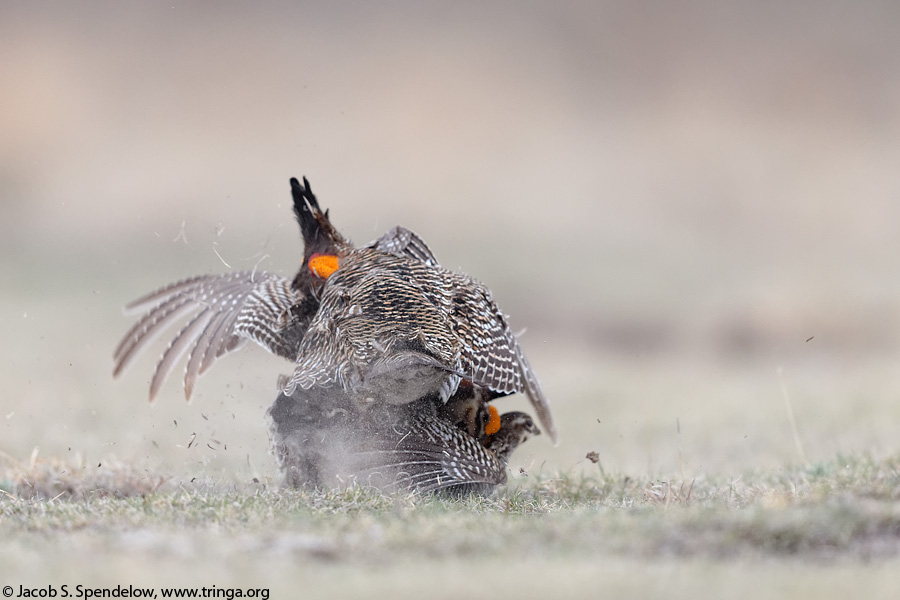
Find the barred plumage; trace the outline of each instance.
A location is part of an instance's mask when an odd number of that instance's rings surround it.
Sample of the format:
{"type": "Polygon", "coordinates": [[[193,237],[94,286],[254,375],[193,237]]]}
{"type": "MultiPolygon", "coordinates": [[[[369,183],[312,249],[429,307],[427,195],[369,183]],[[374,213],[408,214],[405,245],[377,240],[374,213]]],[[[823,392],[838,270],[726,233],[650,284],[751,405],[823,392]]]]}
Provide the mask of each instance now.
{"type": "Polygon", "coordinates": [[[546,399],[519,344],[487,288],[467,275],[456,273],[428,263],[386,253],[373,248],[348,249],[340,253],[340,267],[328,279],[320,294],[320,307],[299,347],[296,368],[284,391],[289,395],[297,388],[309,389],[315,386],[337,386],[348,395],[374,402],[408,403],[429,393],[438,393],[443,401],[454,393],[460,380],[464,378],[490,391],[494,397],[523,392],[528,396],[543,426],[554,441],[558,439],[546,399]]]}
{"type": "Polygon", "coordinates": [[[272,420],[271,437],[276,457],[289,485],[296,487],[338,487],[354,484],[373,486],[386,491],[408,490],[420,493],[442,492],[451,495],[470,493],[490,493],[507,479],[506,470],[510,453],[530,435],[539,435],[540,431],[526,414],[517,412],[502,414],[500,430],[480,441],[434,412],[434,404],[425,399],[403,406],[382,405],[364,413],[347,408],[329,407],[317,397],[322,391],[317,389],[292,397],[281,395],[269,411],[272,420]]]}
{"type": "Polygon", "coordinates": [[[292,289],[288,280],[270,273],[245,271],[222,275],[197,276],[172,284],[136,300],[125,308],[130,311],[149,309],[124,337],[114,353],[114,376],[119,375],[144,347],[178,319],[191,316],[187,324],[179,330],[162,355],[151,380],[150,399],[154,398],[162,384],[183,354],[191,347],[184,378],[185,396],[190,398],[197,377],[206,371],[216,359],[240,347],[249,339],[271,352],[287,358],[294,358],[311,314],[304,319],[293,317],[292,309],[303,304],[307,297],[302,292],[292,289]]]}
{"type": "Polygon", "coordinates": [[[169,285],[128,305],[130,311],[146,311],[116,348],[114,375],[118,375],[149,342],[180,319],[186,319],[158,362],[150,386],[151,401],[180,358],[187,352],[184,387],[189,399],[198,377],[219,358],[251,340],[270,352],[295,362],[294,372],[269,412],[273,422],[272,439],[289,484],[316,485],[322,472],[343,478],[375,475],[359,466],[327,467],[350,447],[369,454],[369,466],[391,470],[415,466],[406,479],[393,478],[391,485],[424,491],[492,489],[504,480],[507,455],[530,433],[540,433],[531,420],[501,421],[501,435],[483,436],[488,401],[515,392],[526,392],[550,438],[557,439],[547,401],[519,344],[487,288],[466,275],[443,269],[422,238],[399,226],[362,248],[353,247],[333,226],[304,179],[304,185],[291,178],[294,211],[304,240],[304,262],[292,280],[260,271],[194,277],[169,285]],[[376,455],[388,462],[371,463],[376,455]]]}
{"type": "MultiPolygon", "coordinates": [[[[114,352],[114,376],[118,376],[154,339],[181,319],[190,319],[175,334],[155,368],[150,388],[150,401],[154,399],[175,365],[190,348],[184,376],[185,398],[190,399],[197,380],[219,358],[239,348],[250,339],[269,352],[293,361],[297,358],[299,344],[318,305],[317,293],[325,281],[312,275],[306,266],[313,254],[336,252],[338,247],[353,248],[330,224],[327,213],[322,213],[305,179],[306,187],[291,179],[294,210],[303,235],[305,251],[304,264],[292,281],[265,271],[246,271],[217,275],[196,276],[167,285],[128,304],[126,313],[146,311],[141,318],[125,335],[114,352]]],[[[368,246],[431,264],[438,264],[425,242],[413,232],[398,225],[368,246]]]]}
{"type": "Polygon", "coordinates": [[[541,433],[528,419],[532,427],[526,427],[524,421],[507,419],[493,438],[503,441],[502,448],[482,445],[479,441],[440,418],[425,414],[417,414],[399,423],[395,429],[403,434],[399,441],[382,442],[378,448],[360,451],[358,457],[367,466],[355,475],[356,482],[375,484],[384,489],[407,489],[420,493],[442,492],[453,496],[471,493],[489,494],[499,485],[507,483],[506,469],[510,453],[529,436],[541,433]]]}

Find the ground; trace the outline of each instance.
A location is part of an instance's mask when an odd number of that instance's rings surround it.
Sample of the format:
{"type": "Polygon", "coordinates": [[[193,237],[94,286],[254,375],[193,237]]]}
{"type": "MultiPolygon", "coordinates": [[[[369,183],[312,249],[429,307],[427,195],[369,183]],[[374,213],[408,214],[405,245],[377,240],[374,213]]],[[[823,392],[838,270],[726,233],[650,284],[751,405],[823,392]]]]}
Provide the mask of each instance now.
{"type": "Polygon", "coordinates": [[[551,596],[592,597],[613,594],[632,598],[661,593],[678,599],[696,596],[840,598],[864,588],[867,598],[893,597],[900,544],[900,459],[845,458],[772,474],[750,473],[740,480],[663,481],[597,473],[592,476],[531,478],[490,498],[447,499],[388,496],[358,488],[338,493],[274,490],[265,484],[178,483],[131,471],[126,465],[109,465],[110,478],[80,464],[58,465],[48,461],[6,466],[8,494],[0,507],[4,519],[3,584],[41,586],[187,586],[267,588],[273,597],[287,597],[299,589],[315,597],[355,597],[361,594],[417,598],[427,588],[431,597],[551,596]]]}
{"type": "MultiPolygon", "coordinates": [[[[309,585],[319,596],[628,597],[894,597],[896,592],[900,397],[900,109],[900,13],[893,2],[508,2],[254,3],[148,2],[117,6],[89,1],[4,3],[0,27],[0,365],[0,585],[90,584],[270,588],[274,597],[297,597],[309,585]],[[153,288],[190,275],[262,268],[292,277],[302,251],[290,209],[289,178],[306,175],[342,233],[362,244],[400,223],[425,238],[442,264],[485,282],[515,330],[551,401],[562,440],[557,448],[541,435],[513,455],[509,486],[492,499],[457,502],[383,497],[359,491],[335,495],[282,491],[269,452],[263,415],[288,364],[250,347],[218,362],[186,404],[176,372],[151,406],[147,387],[161,342],[114,381],[111,352],[132,321],[121,306],[153,288]]],[[[503,411],[527,406],[515,396],[502,402],[503,411]]]]}
{"type": "MultiPolygon", "coordinates": [[[[83,282],[20,304],[32,306],[30,315],[10,322],[19,338],[42,350],[26,361],[7,345],[7,362],[18,366],[7,378],[15,399],[0,423],[4,433],[0,475],[0,534],[3,538],[0,583],[34,585],[268,588],[273,597],[288,597],[300,581],[321,596],[350,597],[368,594],[414,597],[429,589],[435,597],[488,597],[506,589],[520,597],[619,595],[625,597],[710,595],[837,598],[860,592],[871,598],[892,597],[900,553],[900,454],[894,431],[900,411],[895,399],[898,374],[890,357],[843,358],[816,351],[814,341],[797,340],[802,352],[775,361],[751,355],[740,359],[694,351],[681,356],[589,348],[567,339],[521,339],[552,401],[563,441],[555,448],[544,435],[528,441],[512,458],[509,486],[490,499],[449,500],[383,496],[362,490],[336,494],[283,491],[269,451],[263,414],[274,395],[275,376],[288,365],[253,348],[227,358],[200,381],[194,401],[185,404],[178,379],[169,382],[155,405],[147,403],[147,382],[154,363],[151,351],[119,380],[111,379],[111,349],[130,320],[120,317],[120,298],[153,287],[145,274],[97,295],[83,282]],[[78,321],[69,316],[66,303],[90,307],[78,321]]],[[[503,399],[504,408],[525,408],[524,398],[503,399]]]]}

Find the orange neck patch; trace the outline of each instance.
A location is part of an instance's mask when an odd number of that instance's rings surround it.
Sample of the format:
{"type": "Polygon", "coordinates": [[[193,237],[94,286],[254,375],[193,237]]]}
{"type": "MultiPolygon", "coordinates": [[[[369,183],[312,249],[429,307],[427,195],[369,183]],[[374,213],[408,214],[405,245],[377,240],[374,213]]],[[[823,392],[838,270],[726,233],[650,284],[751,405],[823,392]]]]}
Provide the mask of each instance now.
{"type": "Polygon", "coordinates": [[[337,255],[313,254],[308,263],[309,268],[313,275],[321,278],[326,279],[339,268],[339,263],[337,255]]]}
{"type": "Polygon", "coordinates": [[[490,405],[488,406],[489,414],[489,419],[485,426],[484,431],[485,435],[492,435],[498,431],[499,431],[501,423],[499,412],[494,406],[490,405]]]}

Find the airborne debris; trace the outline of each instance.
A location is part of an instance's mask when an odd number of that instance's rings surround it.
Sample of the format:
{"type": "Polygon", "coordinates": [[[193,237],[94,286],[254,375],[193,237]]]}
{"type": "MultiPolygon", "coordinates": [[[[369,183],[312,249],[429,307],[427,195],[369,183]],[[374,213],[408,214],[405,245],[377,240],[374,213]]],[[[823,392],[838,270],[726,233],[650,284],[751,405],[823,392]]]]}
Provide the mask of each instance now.
{"type": "MultiPolygon", "coordinates": [[[[272,419],[272,442],[288,485],[316,487],[350,477],[368,481],[374,468],[386,487],[424,492],[454,488],[491,492],[507,480],[508,455],[524,440],[541,432],[530,415],[514,411],[501,415],[489,401],[520,392],[528,398],[545,433],[557,441],[548,403],[517,340],[526,330],[513,333],[487,287],[469,276],[442,267],[422,238],[398,225],[370,244],[356,247],[336,230],[307,183],[290,178],[293,209],[304,242],[304,263],[292,279],[257,270],[193,277],[166,286],[128,304],[128,310],[145,311],[114,350],[116,377],[154,336],[178,318],[190,318],[163,353],[150,382],[150,401],[185,353],[184,396],[190,399],[197,378],[217,359],[251,340],[270,352],[294,362],[294,369],[268,413],[272,419]],[[399,438],[383,448],[376,447],[382,435],[355,435],[360,428],[399,438]],[[319,410],[319,404],[351,413],[350,424],[319,410]],[[362,376],[344,378],[344,359],[362,376]],[[348,308],[355,327],[341,328],[348,308]],[[372,456],[392,462],[371,466],[372,456]],[[326,396],[326,403],[308,401],[316,395],[326,396]],[[353,463],[342,456],[349,452],[359,456],[353,463]],[[330,391],[339,382],[337,397],[330,391]]],[[[213,451],[226,445],[208,436],[206,446],[213,451]]],[[[212,252],[230,269],[216,242],[212,241],[212,252]]],[[[219,224],[213,232],[220,239],[225,228],[219,224]]],[[[187,449],[194,446],[197,434],[192,432],[187,449]]],[[[187,242],[184,222],[178,238],[187,242]]]]}
{"type": "Polygon", "coordinates": [[[186,246],[188,242],[186,235],[186,220],[183,220],[180,227],[178,234],[172,241],[175,242],[182,240],[186,246]]]}

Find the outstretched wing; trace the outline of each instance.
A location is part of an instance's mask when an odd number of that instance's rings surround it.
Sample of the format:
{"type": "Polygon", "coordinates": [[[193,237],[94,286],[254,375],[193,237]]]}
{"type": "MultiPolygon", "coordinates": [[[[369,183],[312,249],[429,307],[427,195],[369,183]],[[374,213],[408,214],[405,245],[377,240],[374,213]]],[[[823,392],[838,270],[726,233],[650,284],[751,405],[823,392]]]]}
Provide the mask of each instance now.
{"type": "Polygon", "coordinates": [[[306,296],[291,287],[290,281],[274,274],[257,271],[246,271],[227,274],[198,276],[176,282],[140,298],[125,307],[128,312],[145,311],[142,317],[125,335],[114,353],[114,376],[118,376],[146,346],[181,318],[190,317],[187,323],[177,333],[161,356],[151,381],[150,396],[151,402],[179,359],[189,350],[184,379],[185,395],[189,399],[198,376],[202,374],[220,357],[240,347],[249,339],[271,352],[293,360],[303,334],[303,327],[291,326],[291,308],[303,302],[306,296]]]}
{"type": "Polygon", "coordinates": [[[456,332],[468,350],[465,354],[468,364],[464,370],[471,376],[473,382],[501,395],[525,392],[552,441],[557,442],[558,438],[547,399],[521,347],[487,288],[464,275],[451,273],[452,315],[451,322],[456,332]],[[454,278],[463,280],[453,284],[454,278]]]}
{"type": "Polygon", "coordinates": [[[422,238],[412,231],[401,226],[395,226],[379,238],[369,243],[366,247],[375,249],[401,257],[410,258],[435,267],[440,265],[430,249],[422,238]]]}

